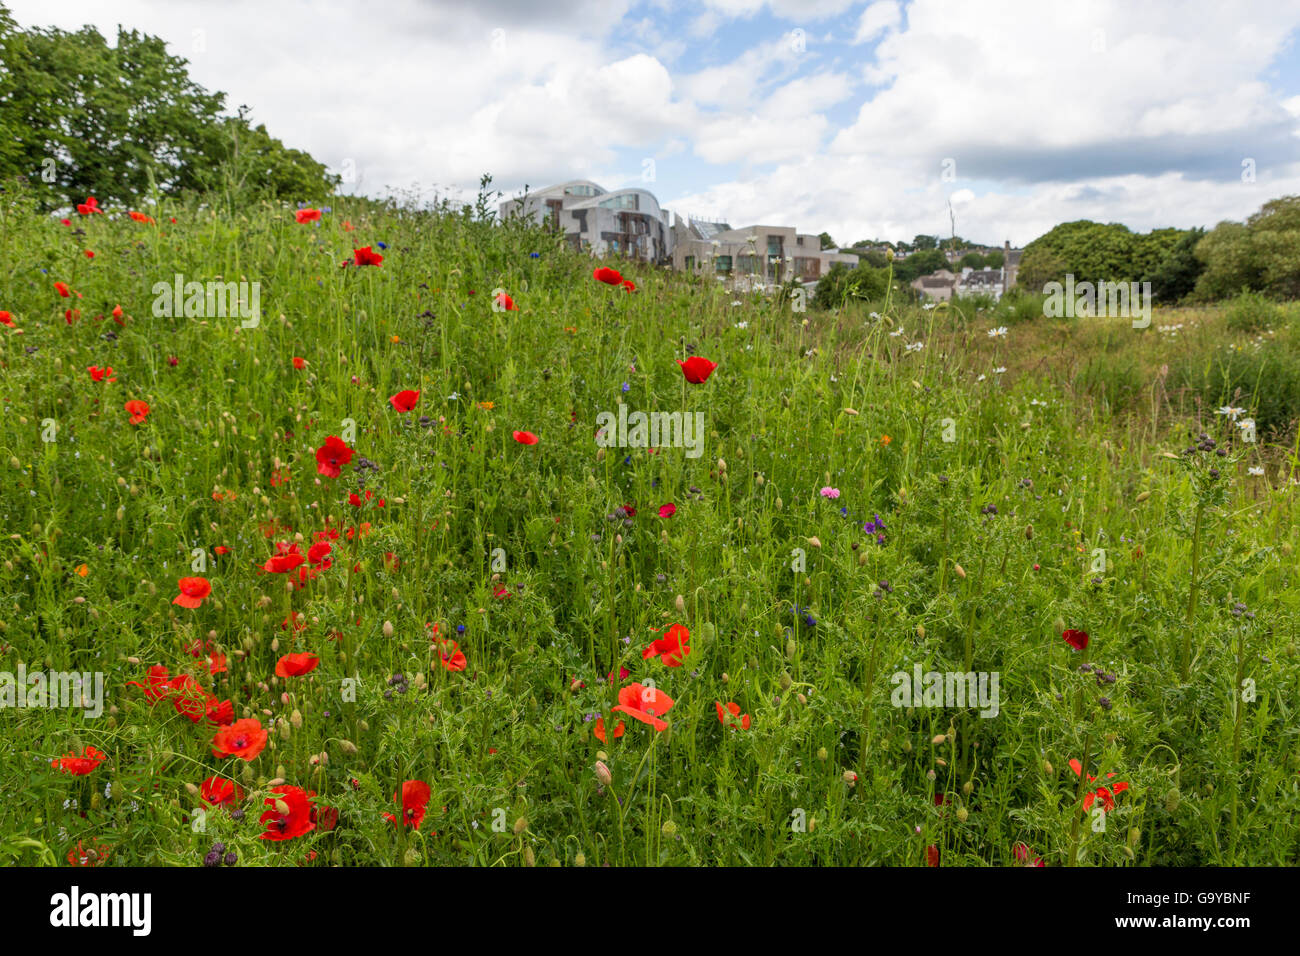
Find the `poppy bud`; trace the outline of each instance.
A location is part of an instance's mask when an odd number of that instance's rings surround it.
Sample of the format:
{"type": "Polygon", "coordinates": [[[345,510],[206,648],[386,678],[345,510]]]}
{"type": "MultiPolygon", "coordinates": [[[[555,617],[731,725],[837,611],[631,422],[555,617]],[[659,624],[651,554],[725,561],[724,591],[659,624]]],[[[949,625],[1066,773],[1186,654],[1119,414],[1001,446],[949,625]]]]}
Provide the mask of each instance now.
{"type": "Polygon", "coordinates": [[[340,741],[340,748],[346,755],[355,755],[358,751],[357,745],[348,740],[344,739],[340,741]]]}
{"type": "Polygon", "coordinates": [[[677,826],[673,820],[670,819],[665,821],[661,829],[663,834],[670,837],[676,834],[677,830],[677,826]]]}
{"type": "Polygon", "coordinates": [[[783,509],[783,503],[782,498],[778,497],[775,502],[776,509],[779,511],[783,509]]]}
{"type": "Polygon", "coordinates": [[[725,473],[727,469],[727,465],[724,459],[719,458],[717,462],[717,468],[720,473],[725,473]]]}
{"type": "Polygon", "coordinates": [[[765,480],[763,475],[759,474],[755,479],[757,486],[761,487],[765,484],[765,480]]]}
{"type": "Polygon", "coordinates": [[[585,854],[579,851],[574,859],[574,865],[578,867],[585,867],[586,859],[585,854]]]}
{"type": "Polygon", "coordinates": [[[787,658],[793,658],[797,651],[797,647],[796,642],[792,639],[787,641],[785,650],[787,658]]]}
{"type": "Polygon", "coordinates": [[[531,867],[535,866],[536,862],[535,854],[531,846],[527,846],[525,850],[524,858],[526,866],[531,867]]]}
{"type": "Polygon", "coordinates": [[[1139,828],[1133,826],[1128,833],[1128,842],[1129,846],[1135,846],[1140,838],[1141,832],[1139,828]]]}
{"type": "Polygon", "coordinates": [[[729,676],[725,671],[721,676],[721,680],[723,684],[729,684],[729,676]]]}
{"type": "Polygon", "coordinates": [[[406,851],[404,855],[404,861],[407,866],[412,866],[420,862],[421,856],[417,848],[411,845],[406,851]]]}
{"type": "Polygon", "coordinates": [[[303,722],[303,718],[301,712],[297,709],[295,709],[290,716],[290,723],[294,729],[301,729],[303,722]]]}
{"type": "Polygon", "coordinates": [[[1052,765],[1049,761],[1045,759],[1042,764],[1042,768],[1044,773],[1048,775],[1054,775],[1054,769],[1052,765]]]}
{"type": "Polygon", "coordinates": [[[515,822],[513,828],[513,833],[517,835],[521,834],[527,827],[527,821],[524,816],[520,816],[515,822]]]}
{"type": "Polygon", "coordinates": [[[954,564],[954,571],[960,578],[964,579],[966,578],[966,574],[963,568],[958,564],[954,564]]]}
{"type": "Polygon", "coordinates": [[[607,787],[612,784],[612,774],[607,765],[602,761],[598,760],[594,766],[594,772],[597,779],[601,785],[607,787]]]}
{"type": "Polygon", "coordinates": [[[278,776],[266,782],[268,787],[273,787],[282,785],[286,782],[284,777],[278,776]]]}
{"type": "Polygon", "coordinates": [[[807,543],[817,548],[821,548],[822,545],[818,537],[815,536],[807,538],[807,543]]]}
{"type": "Polygon", "coordinates": [[[782,690],[789,690],[793,683],[792,679],[788,673],[782,673],[780,679],[780,683],[782,690]]]}
{"type": "Polygon", "coordinates": [[[185,785],[185,789],[190,796],[198,796],[201,789],[192,783],[187,782],[185,785]]]}
{"type": "Polygon", "coordinates": [[[288,816],[290,812],[290,808],[286,802],[279,798],[274,799],[273,807],[277,813],[283,816],[288,816]]]}
{"type": "Polygon", "coordinates": [[[903,746],[903,751],[909,753],[913,751],[913,746],[910,740],[905,740],[903,746]]]}
{"type": "Polygon", "coordinates": [[[795,696],[799,701],[801,705],[807,705],[807,697],[803,693],[799,693],[795,696]]]}
{"type": "Polygon", "coordinates": [[[969,796],[973,790],[973,783],[968,780],[963,785],[962,790],[963,794],[969,796]]]}
{"type": "Polygon", "coordinates": [[[1032,523],[1026,526],[1025,532],[1025,536],[1027,540],[1032,540],[1033,536],[1033,528],[1032,523]]]}
{"type": "Polygon", "coordinates": [[[817,825],[817,819],[814,817],[810,817],[808,821],[808,832],[812,834],[815,830],[817,825]]]}
{"type": "Polygon", "coordinates": [[[386,638],[392,638],[394,634],[394,628],[391,621],[385,620],[382,627],[383,636],[386,638]]]}
{"type": "MultiPolygon", "coordinates": [[[[947,761],[941,758],[936,758],[935,763],[941,767],[947,767],[947,761]]],[[[930,772],[933,774],[933,771],[930,772]]]]}
{"type": "Polygon", "coordinates": [[[1166,795],[1164,805],[1167,812],[1172,814],[1177,810],[1180,803],[1181,795],[1178,788],[1174,786],[1166,795]]]}
{"type": "Polygon", "coordinates": [[[941,745],[945,742],[946,738],[944,734],[940,734],[935,736],[932,740],[932,745],[941,745]]]}
{"type": "Polygon", "coordinates": [[[960,807],[957,811],[956,815],[959,822],[964,823],[967,821],[969,813],[965,807],[960,807]]]}
{"type": "Polygon", "coordinates": [[[684,598],[681,594],[677,594],[675,601],[675,606],[678,613],[685,613],[685,603],[684,598]]]}
{"type": "Polygon", "coordinates": [[[842,776],[843,781],[849,786],[851,787],[855,786],[858,778],[856,773],[850,770],[845,770],[842,776]]]}
{"type": "Polygon", "coordinates": [[[1058,617],[1053,621],[1053,626],[1058,635],[1064,634],[1065,629],[1065,622],[1062,617],[1058,617]]]}
{"type": "Polygon", "coordinates": [[[821,747],[817,752],[817,758],[821,761],[826,761],[828,758],[828,752],[825,747],[821,747]]]}

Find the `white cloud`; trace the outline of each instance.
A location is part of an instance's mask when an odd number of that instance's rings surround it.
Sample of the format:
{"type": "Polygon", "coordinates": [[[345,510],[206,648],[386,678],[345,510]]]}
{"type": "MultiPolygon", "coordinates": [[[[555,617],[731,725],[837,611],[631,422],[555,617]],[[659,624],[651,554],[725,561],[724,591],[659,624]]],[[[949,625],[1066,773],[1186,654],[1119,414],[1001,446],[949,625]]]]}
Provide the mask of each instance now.
{"type": "Polygon", "coordinates": [[[873,41],[886,32],[897,29],[901,23],[901,10],[896,0],[878,0],[869,5],[861,14],[856,35],[853,41],[855,45],[873,41]]]}

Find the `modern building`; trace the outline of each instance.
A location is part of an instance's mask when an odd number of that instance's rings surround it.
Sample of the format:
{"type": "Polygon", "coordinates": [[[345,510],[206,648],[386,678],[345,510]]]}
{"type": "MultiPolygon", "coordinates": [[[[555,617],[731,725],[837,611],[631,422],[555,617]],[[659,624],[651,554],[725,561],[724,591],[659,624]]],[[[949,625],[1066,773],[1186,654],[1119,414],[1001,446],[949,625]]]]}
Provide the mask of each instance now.
{"type": "Polygon", "coordinates": [[[841,262],[852,266],[857,264],[859,256],[821,249],[819,236],[797,233],[794,227],[756,225],[734,229],[726,223],[684,219],[679,217],[674,227],[673,264],[675,269],[697,275],[710,274],[755,286],[775,286],[796,278],[805,284],[814,283],[829,271],[831,264],[841,262]]]}
{"type": "Polygon", "coordinates": [[[609,191],[591,181],[576,180],[528,193],[520,198],[501,203],[499,209],[502,220],[518,216],[530,218],[540,224],[549,224],[561,231],[575,250],[587,250],[600,257],[620,256],[653,263],[667,263],[671,256],[672,240],[669,213],[661,208],[655,196],[647,190],[632,188],[609,191]]]}

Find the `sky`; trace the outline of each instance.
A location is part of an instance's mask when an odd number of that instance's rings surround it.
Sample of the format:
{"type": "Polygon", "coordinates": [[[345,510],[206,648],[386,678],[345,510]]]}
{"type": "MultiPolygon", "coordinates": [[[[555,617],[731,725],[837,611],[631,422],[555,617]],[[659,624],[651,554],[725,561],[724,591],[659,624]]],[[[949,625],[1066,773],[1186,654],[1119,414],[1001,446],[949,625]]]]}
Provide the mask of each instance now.
{"type": "Polygon", "coordinates": [[[229,112],[247,103],[253,120],[345,177],[345,193],[471,199],[484,172],[506,196],[580,177],[609,188],[644,187],[679,215],[829,232],[839,244],[953,232],[981,243],[1023,245],[1058,223],[1082,219],[1123,223],[1135,231],[1243,220],[1270,199],[1300,191],[1300,0],[1116,0],[570,0],[394,0],[372,5],[324,0],[3,0],[23,27],[93,25],[113,43],[119,25],[162,37],[206,89],[224,91],[229,112]]]}

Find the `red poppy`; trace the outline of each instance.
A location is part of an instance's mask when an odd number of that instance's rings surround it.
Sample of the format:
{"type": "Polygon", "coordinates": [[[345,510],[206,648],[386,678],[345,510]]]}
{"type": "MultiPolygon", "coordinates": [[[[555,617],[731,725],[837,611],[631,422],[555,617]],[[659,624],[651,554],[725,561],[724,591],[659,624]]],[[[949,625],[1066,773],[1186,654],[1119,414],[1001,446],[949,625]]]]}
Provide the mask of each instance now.
{"type": "Polygon", "coordinates": [[[212,743],[212,752],[214,757],[237,757],[246,761],[252,761],[265,748],[269,733],[262,728],[259,720],[255,718],[245,718],[223,727],[215,733],[212,743]]]}
{"type": "Polygon", "coordinates": [[[88,366],[87,370],[91,377],[93,382],[99,382],[103,381],[116,382],[114,371],[111,367],[100,368],[95,366],[88,366]]]}
{"type": "Polygon", "coordinates": [[[106,754],[91,746],[86,746],[81,755],[71,752],[60,758],[51,761],[51,766],[66,773],[78,776],[87,775],[97,768],[106,758],[106,754]]]}
{"type": "Polygon", "coordinates": [[[395,410],[401,413],[405,413],[409,412],[414,408],[418,401],[420,396],[420,391],[407,390],[403,390],[394,395],[389,399],[390,403],[395,410]]]}
{"type": "Polygon", "coordinates": [[[439,653],[442,664],[448,672],[460,672],[465,670],[467,666],[467,659],[461,651],[457,642],[450,639],[441,639],[435,638],[435,643],[440,644],[439,653]]]}
{"type": "Polygon", "coordinates": [[[688,645],[690,634],[687,628],[679,624],[673,624],[664,636],[652,642],[643,652],[643,660],[658,655],[668,667],[682,667],[683,659],[691,653],[688,645]]]}
{"type": "MultiPolygon", "coordinates": [[[[594,731],[594,735],[602,744],[606,743],[606,730],[603,716],[598,716],[596,720],[594,731]]],[[[622,737],[625,732],[625,722],[620,719],[613,729],[613,735],[615,739],[622,737]]]]}
{"type": "Polygon", "coordinates": [[[305,359],[296,356],[292,358],[292,363],[295,369],[301,370],[305,368],[307,363],[305,359]]]}
{"type": "Polygon", "coordinates": [[[0,310],[0,324],[7,325],[5,326],[13,327],[14,323],[10,312],[5,310],[0,310]]]}
{"type": "Polygon", "coordinates": [[[354,249],[354,260],[357,266],[379,266],[383,260],[383,256],[373,252],[371,247],[367,246],[359,249],[354,249]]]}
{"type": "Polygon", "coordinates": [[[513,432],[513,437],[516,442],[526,445],[536,445],[539,439],[536,434],[526,431],[519,431],[517,430],[513,432]]]}
{"type": "MultiPolygon", "coordinates": [[[[1109,813],[1116,806],[1114,795],[1126,791],[1129,787],[1129,782],[1119,782],[1109,786],[1102,786],[1084,796],[1083,803],[1083,808],[1086,812],[1099,797],[1102,801],[1104,813],[1109,813]]],[[[1082,764],[1076,759],[1071,759],[1068,764],[1077,777],[1082,775],[1082,764]]],[[[1095,782],[1097,777],[1089,775],[1088,782],[1095,782]]],[[[1107,780],[1117,775],[1111,772],[1106,774],[1107,780]]]]}
{"type": "Polygon", "coordinates": [[[223,545],[217,545],[213,550],[215,555],[221,556],[226,554],[230,552],[229,548],[223,545]]]}
{"type": "Polygon", "coordinates": [[[1033,851],[1028,845],[1022,842],[1019,842],[1014,845],[1013,850],[1014,855],[1017,861],[1026,866],[1031,867],[1044,867],[1045,865],[1042,859],[1037,855],[1033,851]]]}
{"type": "Polygon", "coordinates": [[[1062,638],[1072,647],[1077,650],[1083,650],[1088,646],[1089,636],[1086,632],[1072,629],[1068,629],[1062,632],[1062,638]]]}
{"type": "Polygon", "coordinates": [[[311,672],[319,665],[319,657],[309,652],[299,652],[284,655],[278,661],[275,670],[275,674],[280,677],[292,677],[301,676],[311,672]]]}
{"type": "Polygon", "coordinates": [[[693,356],[684,361],[677,360],[687,381],[692,384],[701,384],[705,382],[717,367],[718,364],[699,356],[693,356]]]}
{"type": "Polygon", "coordinates": [[[59,281],[55,281],[54,286],[57,293],[62,297],[67,298],[71,296],[69,288],[66,283],[59,281]]]}
{"type": "Polygon", "coordinates": [[[295,214],[296,222],[300,224],[309,222],[320,221],[322,214],[320,209],[298,209],[295,214]]]}
{"type": "Polygon", "coordinates": [[[122,308],[119,303],[113,309],[110,314],[116,323],[122,326],[125,325],[123,318],[124,313],[122,308]]]}
{"type": "Polygon", "coordinates": [[[307,556],[310,563],[315,566],[319,566],[323,565],[328,568],[332,564],[328,557],[332,549],[332,545],[325,541],[318,541],[309,548],[307,556]]]}
{"type": "Polygon", "coordinates": [[[263,564],[262,569],[269,573],[286,573],[295,569],[306,560],[299,550],[297,543],[279,542],[277,546],[277,552],[263,564]]]}
{"type": "MultiPolygon", "coordinates": [[[[429,784],[415,779],[403,782],[400,793],[400,800],[402,808],[402,817],[400,826],[406,826],[418,830],[425,816],[426,808],[431,796],[431,788],[429,784]]],[[[397,818],[392,814],[383,814],[385,819],[399,826],[397,818]]],[[[394,800],[398,799],[398,794],[394,793],[394,800]]]]}
{"type": "Polygon", "coordinates": [[[95,257],[95,253],[91,250],[85,250],[84,252],[85,256],[89,259],[93,259],[95,257]]]}
{"type": "Polygon", "coordinates": [[[340,476],[342,466],[347,465],[352,460],[354,452],[349,446],[336,436],[327,436],[325,444],[316,450],[316,456],[318,473],[326,477],[335,478],[340,476]]]}
{"type": "Polygon", "coordinates": [[[85,202],[76,206],[78,213],[83,216],[93,214],[102,214],[102,210],[98,207],[98,203],[96,198],[92,196],[87,198],[85,202]]]}
{"type": "Polygon", "coordinates": [[[311,820],[312,812],[311,797],[301,788],[288,785],[279,785],[271,789],[272,796],[265,798],[264,803],[271,808],[264,812],[258,820],[268,828],[259,837],[264,840],[281,841],[292,839],[312,831],[317,825],[311,820]]]}
{"type": "Polygon", "coordinates": [[[147,215],[136,211],[132,211],[128,214],[132,220],[137,222],[149,224],[154,224],[155,220],[147,215]]]}
{"type": "Polygon", "coordinates": [[[619,704],[610,709],[616,712],[622,712],[637,720],[651,725],[657,732],[666,729],[668,724],[659,717],[672,708],[674,701],[661,691],[656,688],[634,683],[619,690],[619,704]]]}
{"type": "Polygon", "coordinates": [[[178,584],[180,593],[171,603],[185,608],[196,609],[201,605],[203,600],[210,595],[212,589],[210,583],[202,577],[188,577],[179,579],[178,584]]]}
{"type": "Polygon", "coordinates": [[[495,303],[499,305],[504,311],[517,311],[518,309],[512,298],[506,292],[502,292],[495,298],[495,303]]]}
{"type": "Polygon", "coordinates": [[[234,721],[233,704],[229,699],[219,702],[212,696],[206,703],[206,718],[211,724],[222,726],[230,726],[234,721]]]}
{"type": "Polygon", "coordinates": [[[111,849],[109,845],[102,844],[96,839],[92,839],[92,845],[86,848],[81,840],[70,850],[66,856],[68,863],[73,866],[88,867],[94,867],[105,862],[111,849]]]}
{"type": "Polygon", "coordinates": [[[636,292],[636,284],[631,280],[624,280],[619,284],[629,293],[636,292]]]}
{"type": "Polygon", "coordinates": [[[212,806],[218,806],[237,803],[244,799],[244,790],[232,781],[213,776],[204,780],[200,787],[200,795],[203,801],[212,806]]]}
{"type": "Polygon", "coordinates": [[[926,854],[927,866],[932,867],[938,867],[940,862],[940,852],[937,846],[933,845],[929,845],[926,849],[926,854]]]}
{"type": "Polygon", "coordinates": [[[208,671],[209,675],[227,672],[228,670],[226,655],[213,651],[208,656],[208,671]]]}
{"type": "Polygon", "coordinates": [[[130,400],[123,405],[124,409],[130,413],[131,417],[129,421],[131,425],[137,425],[143,422],[150,413],[150,407],[146,402],[139,400],[130,400]]]}
{"type": "Polygon", "coordinates": [[[611,285],[620,285],[624,280],[620,273],[616,270],[606,267],[601,267],[594,270],[593,277],[598,281],[611,285]]]}
{"type": "Polygon", "coordinates": [[[750,715],[741,713],[739,705],[733,702],[729,702],[725,706],[719,702],[714,702],[719,721],[725,725],[731,725],[733,729],[737,726],[746,730],[752,725],[750,715]]]}
{"type": "Polygon", "coordinates": [[[675,504],[671,503],[667,503],[660,507],[658,514],[660,518],[668,518],[673,516],[677,511],[675,504]]]}

